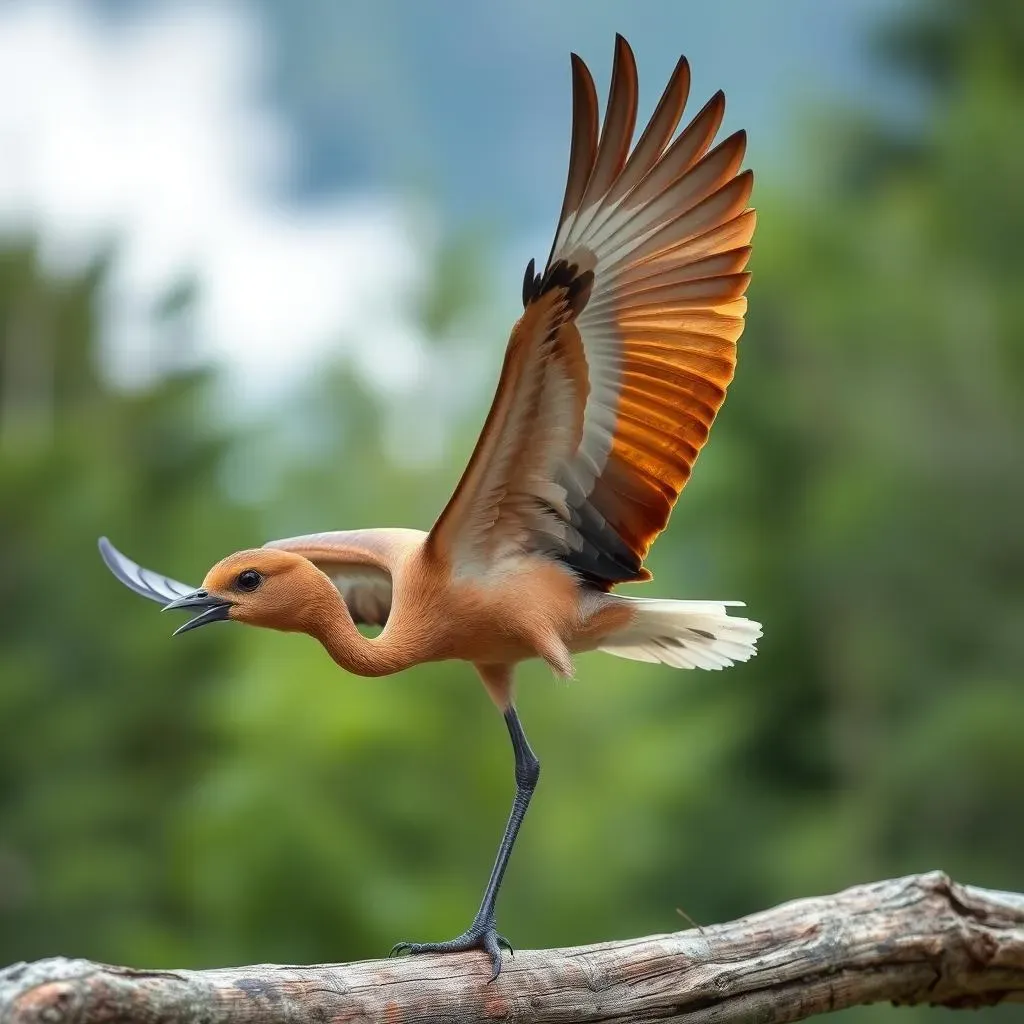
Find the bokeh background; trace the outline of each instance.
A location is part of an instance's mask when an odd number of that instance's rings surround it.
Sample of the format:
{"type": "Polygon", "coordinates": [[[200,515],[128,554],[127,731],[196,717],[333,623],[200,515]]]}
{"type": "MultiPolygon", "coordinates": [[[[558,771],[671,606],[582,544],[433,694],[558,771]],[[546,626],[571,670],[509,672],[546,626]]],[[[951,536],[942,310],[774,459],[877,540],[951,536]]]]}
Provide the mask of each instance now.
{"type": "MultiPolygon", "coordinates": [[[[462,929],[476,906],[513,790],[506,730],[467,666],[429,666],[376,682],[346,677],[308,639],[222,626],[170,642],[171,622],[108,576],[94,548],[101,532],[146,565],[195,582],[222,554],[281,535],[367,525],[429,526],[459,476],[492,392],[527,259],[546,255],[563,186],[570,110],[568,51],[581,52],[605,91],[615,30],[624,31],[639,56],[643,113],[649,113],[680,51],[694,67],[693,111],[719,86],[728,96],[727,128],[747,127],[760,218],[738,378],[669,529],[652,552],[650,595],[743,598],[767,628],[758,659],[722,674],[690,673],[587,655],[570,685],[533,666],[521,672],[521,714],[545,769],[498,907],[501,928],[521,947],[567,944],[684,928],[678,908],[706,923],[862,881],[939,867],[982,886],[1024,890],[1024,11],[1017,0],[679,3],[513,2],[21,2],[0,4],[0,963],[59,953],[155,967],[379,957],[398,939],[444,938],[462,929]]],[[[915,1017],[886,1007],[851,1012],[857,1020],[915,1017]]]]}

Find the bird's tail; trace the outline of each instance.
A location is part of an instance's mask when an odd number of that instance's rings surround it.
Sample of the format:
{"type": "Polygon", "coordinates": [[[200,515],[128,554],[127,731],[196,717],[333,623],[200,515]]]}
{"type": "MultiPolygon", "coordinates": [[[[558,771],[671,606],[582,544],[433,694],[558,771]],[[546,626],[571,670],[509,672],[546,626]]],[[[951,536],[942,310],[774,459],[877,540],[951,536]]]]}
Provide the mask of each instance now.
{"type": "Polygon", "coordinates": [[[727,607],[743,607],[743,602],[630,598],[616,595],[618,600],[628,601],[635,614],[630,624],[602,641],[597,649],[619,657],[683,668],[720,669],[751,658],[756,652],[756,641],[762,634],[761,623],[728,613],[727,607]]]}

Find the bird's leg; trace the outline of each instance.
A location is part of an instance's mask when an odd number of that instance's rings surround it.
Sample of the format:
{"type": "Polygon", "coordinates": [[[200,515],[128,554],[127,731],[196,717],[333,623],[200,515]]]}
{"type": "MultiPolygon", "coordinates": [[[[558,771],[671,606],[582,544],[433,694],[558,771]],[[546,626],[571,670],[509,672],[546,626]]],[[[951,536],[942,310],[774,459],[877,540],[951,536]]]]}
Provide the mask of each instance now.
{"type": "Polygon", "coordinates": [[[489,954],[492,962],[492,982],[501,971],[501,949],[506,948],[511,952],[511,943],[496,931],[494,916],[495,904],[511,852],[540,774],[540,764],[529,744],[514,706],[510,703],[504,715],[515,754],[515,770],[516,792],[511,811],[480,906],[469,928],[456,938],[444,942],[430,943],[400,942],[393,947],[392,953],[455,952],[481,948],[489,954]]]}
{"type": "Polygon", "coordinates": [[[495,903],[514,844],[540,775],[540,763],[529,744],[514,705],[510,705],[504,715],[514,750],[516,793],[510,814],[483,897],[474,922],[488,922],[493,926],[495,903]]]}

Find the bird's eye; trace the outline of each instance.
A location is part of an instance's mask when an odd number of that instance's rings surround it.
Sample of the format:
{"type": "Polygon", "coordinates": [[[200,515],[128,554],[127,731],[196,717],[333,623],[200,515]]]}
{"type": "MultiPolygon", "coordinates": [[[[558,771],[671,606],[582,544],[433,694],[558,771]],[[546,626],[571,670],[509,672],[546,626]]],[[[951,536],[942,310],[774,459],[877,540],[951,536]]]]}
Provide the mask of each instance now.
{"type": "Polygon", "coordinates": [[[253,569],[249,569],[240,573],[237,578],[236,583],[238,589],[247,592],[251,592],[257,589],[264,580],[260,573],[253,569]]]}

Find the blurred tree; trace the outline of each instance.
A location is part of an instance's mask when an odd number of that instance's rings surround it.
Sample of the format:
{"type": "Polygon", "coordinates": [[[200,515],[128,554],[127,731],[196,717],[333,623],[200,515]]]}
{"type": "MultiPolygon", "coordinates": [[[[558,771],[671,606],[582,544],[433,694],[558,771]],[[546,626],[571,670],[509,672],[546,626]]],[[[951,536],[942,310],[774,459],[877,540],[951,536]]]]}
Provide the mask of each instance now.
{"type": "MultiPolygon", "coordinates": [[[[179,373],[132,395],[110,389],[98,371],[98,302],[106,270],[103,259],[69,279],[56,280],[43,273],[34,249],[22,246],[0,252],[0,718],[4,724],[0,766],[0,960],[43,955],[64,947],[113,957],[184,953],[170,938],[182,911],[169,890],[165,807],[199,773],[208,750],[196,697],[232,656],[232,637],[205,638],[197,645],[154,644],[153,608],[129,601],[105,579],[94,541],[104,531],[160,563],[181,564],[194,552],[211,558],[239,528],[239,510],[231,508],[210,481],[227,439],[199,413],[209,382],[205,373],[179,373]]],[[[159,622],[155,631],[166,636],[170,622],[159,622]]]]}
{"type": "Polygon", "coordinates": [[[937,863],[984,884],[1021,888],[1022,825],[1005,817],[1024,766],[1024,695],[1017,684],[1023,657],[1024,542],[1017,527],[1024,505],[1019,449],[1024,432],[1024,303],[1019,285],[1024,263],[1017,240],[1024,221],[1024,198],[1016,184],[1024,171],[1024,146],[1015,133],[1024,93],[1017,54],[1024,43],[1019,4],[946,2],[922,6],[882,37],[889,66],[908,75],[923,114],[915,124],[835,117],[819,131],[818,148],[829,156],[815,190],[769,209],[762,231],[743,366],[729,425],[758,438],[757,455],[741,475],[761,505],[773,554],[757,553],[774,617],[782,594],[795,628],[765,642],[765,656],[746,678],[766,677],[755,716],[759,725],[748,763],[775,792],[807,794],[807,829],[781,822],[774,872],[784,893],[937,863]]]}

